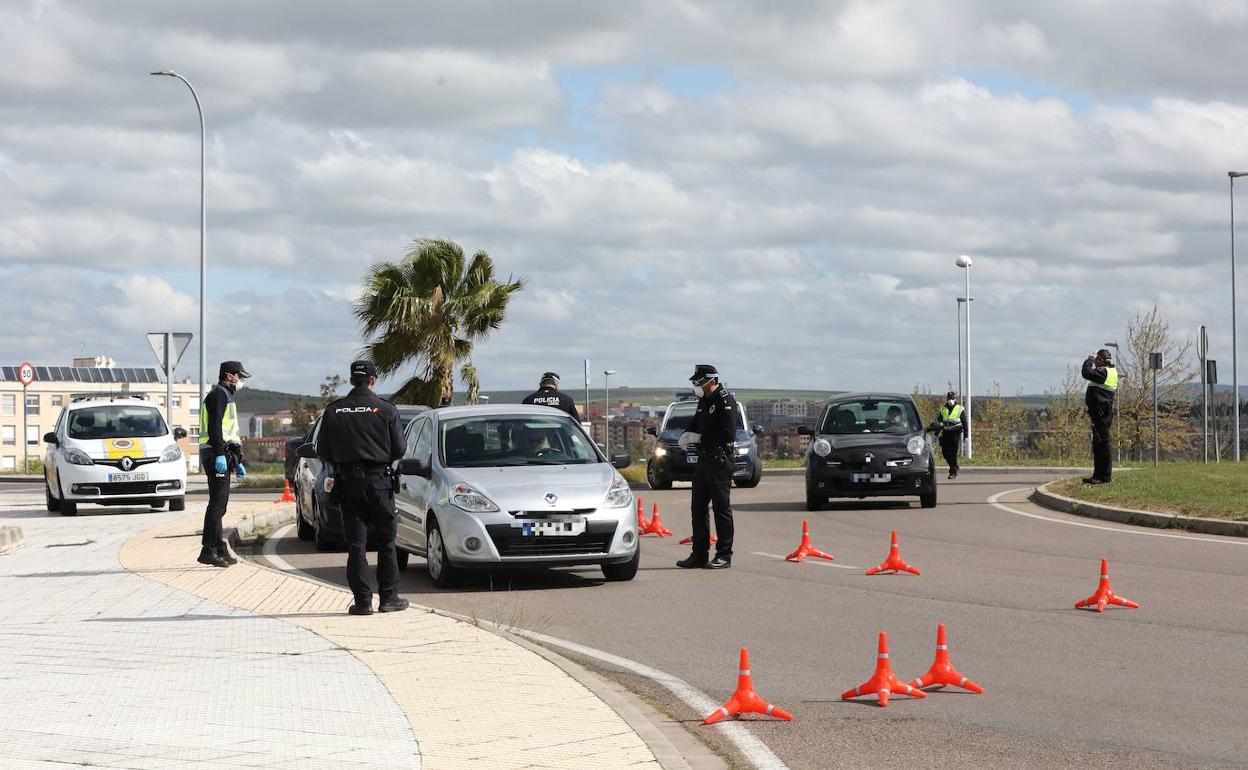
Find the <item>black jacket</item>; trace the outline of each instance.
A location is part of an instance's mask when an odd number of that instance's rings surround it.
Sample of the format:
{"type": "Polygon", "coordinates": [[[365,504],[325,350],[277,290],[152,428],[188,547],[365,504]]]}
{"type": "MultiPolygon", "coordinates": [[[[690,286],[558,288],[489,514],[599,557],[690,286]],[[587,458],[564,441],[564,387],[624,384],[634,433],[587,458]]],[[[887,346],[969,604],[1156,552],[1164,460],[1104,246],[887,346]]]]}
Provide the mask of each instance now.
{"type": "Polygon", "coordinates": [[[208,445],[201,445],[201,452],[206,447],[210,448],[214,455],[222,455],[226,453],[226,445],[222,432],[222,420],[228,404],[235,401],[233,393],[224,382],[218,382],[205,397],[202,408],[206,410],[206,418],[208,430],[208,445]]]}
{"type": "Polygon", "coordinates": [[[709,456],[715,452],[724,452],[731,458],[731,450],[736,438],[738,424],[736,414],[738,407],[734,398],[722,384],[713,393],[699,399],[693,422],[689,431],[700,434],[701,456],[709,456]]]}
{"type": "MultiPolygon", "coordinates": [[[[1113,404],[1115,399],[1115,392],[1101,387],[1096,387],[1088,385],[1085,396],[1085,403],[1089,408],[1113,404]]],[[[1100,367],[1095,367],[1093,358],[1089,358],[1084,361],[1081,373],[1082,377],[1091,383],[1102,384],[1107,380],[1107,369],[1114,368],[1112,364],[1100,367]]]]}
{"type": "Polygon", "coordinates": [[[361,386],[352,389],[347,396],[330,404],[323,414],[317,441],[317,454],[323,460],[337,465],[358,464],[374,467],[383,467],[403,457],[405,446],[396,408],[393,404],[378,397],[368,388],[361,386]]]}
{"type": "Polygon", "coordinates": [[[543,388],[524,397],[520,403],[530,405],[541,405],[556,408],[567,413],[575,420],[580,422],[580,417],[573,399],[566,394],[556,389],[547,389],[543,388]]]}

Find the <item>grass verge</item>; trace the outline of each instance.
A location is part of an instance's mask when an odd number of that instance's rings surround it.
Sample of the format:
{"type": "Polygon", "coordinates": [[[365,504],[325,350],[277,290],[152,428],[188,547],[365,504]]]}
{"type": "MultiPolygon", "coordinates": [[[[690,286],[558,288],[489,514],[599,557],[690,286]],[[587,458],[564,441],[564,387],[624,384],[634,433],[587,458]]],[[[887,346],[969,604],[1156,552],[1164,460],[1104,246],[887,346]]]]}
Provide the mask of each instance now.
{"type": "Polygon", "coordinates": [[[1093,486],[1082,484],[1080,478],[1068,479],[1055,483],[1049,488],[1058,494],[1084,501],[1134,509],[1209,518],[1248,521],[1248,464],[1225,463],[1215,464],[1193,463],[1162,464],[1156,468],[1145,466],[1114,477],[1112,484],[1093,486]]]}

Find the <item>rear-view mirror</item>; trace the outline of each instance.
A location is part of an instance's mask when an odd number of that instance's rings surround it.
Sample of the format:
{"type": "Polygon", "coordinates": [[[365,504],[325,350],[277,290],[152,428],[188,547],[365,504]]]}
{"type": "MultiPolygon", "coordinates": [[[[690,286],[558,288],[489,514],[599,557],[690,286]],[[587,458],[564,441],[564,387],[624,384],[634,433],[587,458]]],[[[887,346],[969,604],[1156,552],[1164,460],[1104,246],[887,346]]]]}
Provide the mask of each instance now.
{"type": "Polygon", "coordinates": [[[628,468],[631,464],[631,456],[627,453],[612,454],[611,463],[614,468],[621,469],[628,468]]]}
{"type": "Polygon", "coordinates": [[[798,435],[813,435],[814,431],[810,426],[803,425],[798,427],[798,435]]]}
{"type": "Polygon", "coordinates": [[[179,427],[175,427],[172,434],[175,440],[180,440],[185,438],[188,436],[188,432],[183,428],[179,427]]]}
{"type": "Polygon", "coordinates": [[[55,432],[49,432],[44,434],[43,441],[48,444],[54,445],[58,445],[59,441],[55,432]]]}
{"type": "Polygon", "coordinates": [[[298,457],[306,459],[316,459],[318,455],[317,454],[316,447],[314,443],[309,442],[304,444],[299,447],[296,453],[298,457]]]}
{"type": "Polygon", "coordinates": [[[648,427],[645,429],[645,433],[652,436],[657,436],[657,432],[656,428],[652,427],[648,427]]]}
{"type": "Polygon", "coordinates": [[[756,435],[761,435],[764,431],[763,426],[759,425],[753,425],[752,428],[752,432],[756,435]]]}
{"type": "Polygon", "coordinates": [[[399,461],[398,466],[400,475],[428,477],[431,475],[430,468],[417,458],[407,458],[399,461]]]}

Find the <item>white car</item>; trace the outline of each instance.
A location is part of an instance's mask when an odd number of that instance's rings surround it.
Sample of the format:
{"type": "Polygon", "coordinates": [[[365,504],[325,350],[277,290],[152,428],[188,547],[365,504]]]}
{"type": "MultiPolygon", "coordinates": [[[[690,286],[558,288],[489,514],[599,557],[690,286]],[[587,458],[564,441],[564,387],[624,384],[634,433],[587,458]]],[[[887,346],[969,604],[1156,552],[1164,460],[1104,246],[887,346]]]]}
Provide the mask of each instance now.
{"type": "Polygon", "coordinates": [[[168,503],[171,511],[184,511],[188,464],[176,442],[187,435],[181,427],[170,431],[160,410],[139,396],[74,400],[61,411],[54,430],[44,435],[47,450],[44,461],[46,510],[68,516],[76,515],[79,503],[95,503],[105,505],[148,505],[159,509],[168,503]]]}
{"type": "Polygon", "coordinates": [[[637,572],[640,554],[634,498],[626,480],[615,469],[630,464],[627,453],[608,459],[570,416],[546,406],[493,405],[440,408],[417,416],[407,428],[405,457],[396,464],[399,475],[397,547],[400,567],[406,569],[409,553],[424,556],[432,583],[439,587],[452,585],[463,570],[599,564],[607,581],[631,581],[637,572]]]}

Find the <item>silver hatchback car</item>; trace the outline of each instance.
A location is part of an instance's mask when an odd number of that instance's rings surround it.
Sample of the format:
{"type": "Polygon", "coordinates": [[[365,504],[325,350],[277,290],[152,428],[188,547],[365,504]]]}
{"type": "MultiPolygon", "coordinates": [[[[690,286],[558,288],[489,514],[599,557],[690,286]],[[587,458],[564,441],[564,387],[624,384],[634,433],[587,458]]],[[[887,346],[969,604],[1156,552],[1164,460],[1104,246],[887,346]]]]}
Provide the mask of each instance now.
{"type": "Polygon", "coordinates": [[[562,412],[545,406],[496,405],[440,408],[417,416],[407,427],[405,457],[396,464],[400,480],[396,501],[399,513],[397,539],[400,569],[406,569],[410,553],[425,557],[431,581],[438,587],[453,585],[464,570],[597,564],[608,581],[631,581],[637,572],[640,554],[633,495],[626,480],[615,470],[629,465],[628,454],[606,458],[578,423],[562,412]]]}

